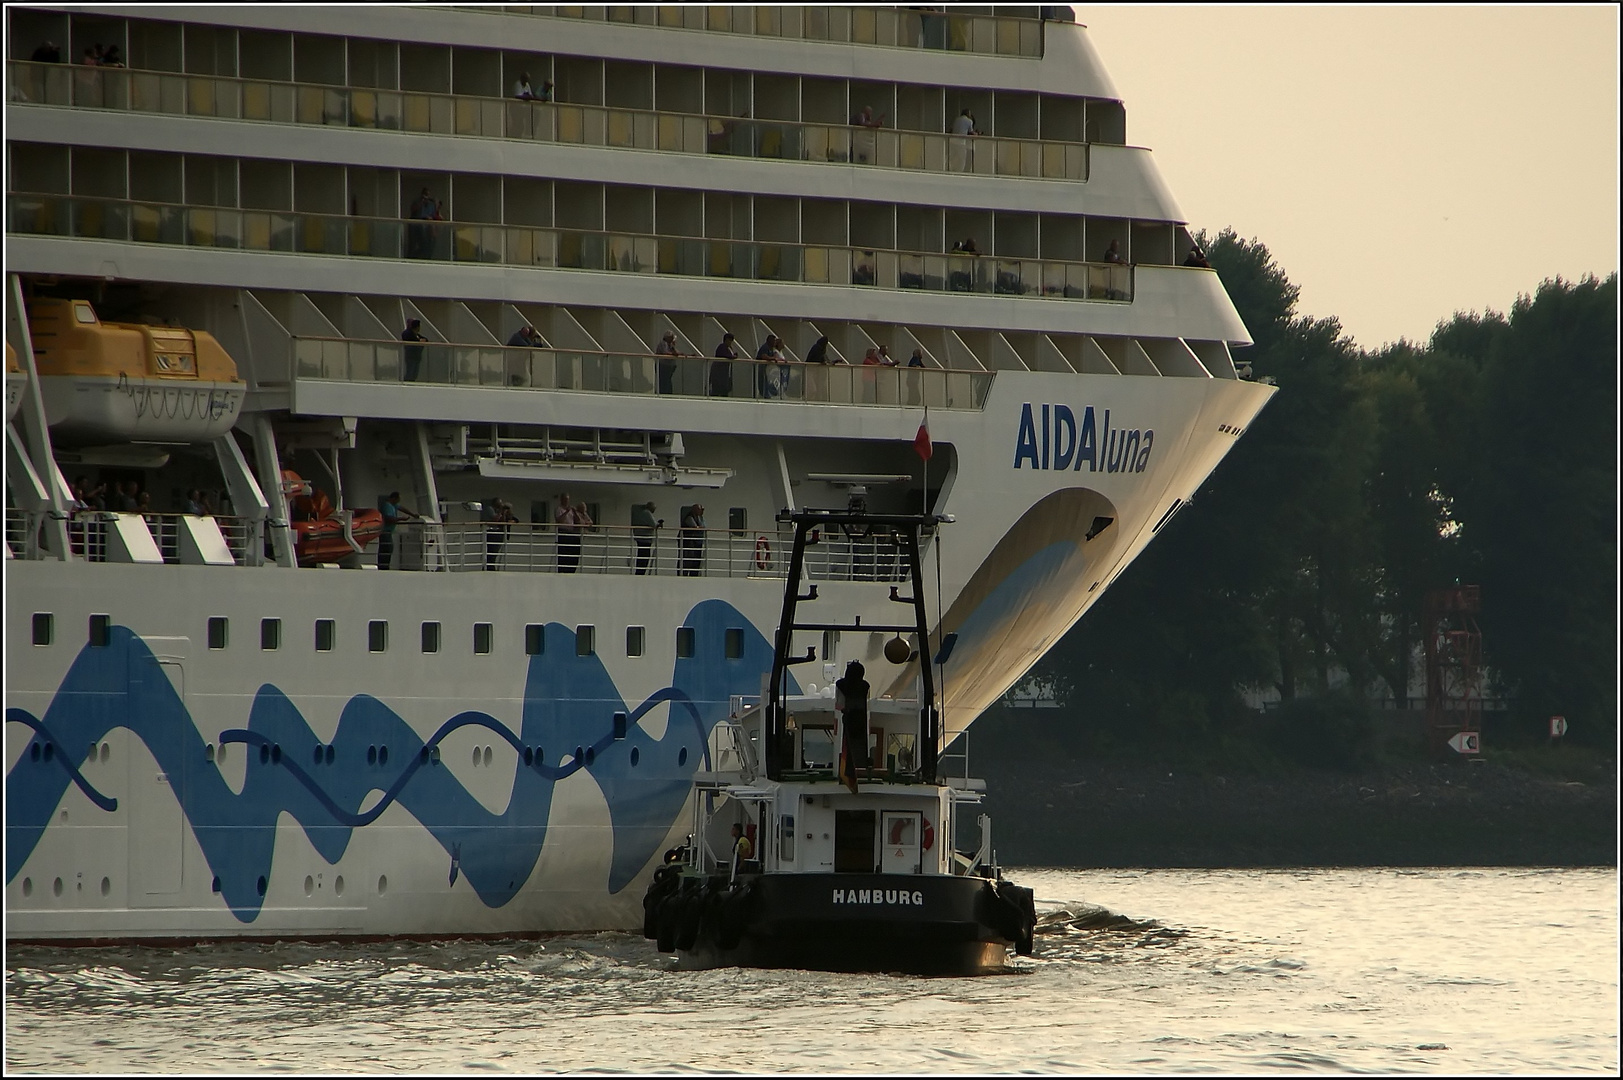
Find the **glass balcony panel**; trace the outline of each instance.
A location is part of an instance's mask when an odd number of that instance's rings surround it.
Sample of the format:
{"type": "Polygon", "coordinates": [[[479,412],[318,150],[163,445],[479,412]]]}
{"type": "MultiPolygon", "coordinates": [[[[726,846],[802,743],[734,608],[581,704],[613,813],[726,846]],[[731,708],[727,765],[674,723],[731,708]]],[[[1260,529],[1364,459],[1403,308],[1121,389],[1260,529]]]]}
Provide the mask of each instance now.
{"type": "Polygon", "coordinates": [[[660,114],[657,118],[657,149],[669,151],[681,151],[685,149],[685,141],[683,135],[684,117],[668,114],[660,114]]]}
{"type": "Polygon", "coordinates": [[[1043,55],[1042,37],[1043,28],[1041,23],[1023,19],[1019,24],[1019,55],[1036,58],[1043,55]]]}
{"type": "Polygon", "coordinates": [[[377,126],[384,130],[401,130],[404,125],[404,95],[396,91],[378,91],[377,96],[377,105],[378,113],[377,126]]]}
{"type": "Polygon", "coordinates": [[[881,288],[895,289],[899,287],[899,272],[900,260],[897,253],[889,250],[877,251],[876,268],[877,273],[875,284],[881,288]]]}
{"type": "Polygon", "coordinates": [[[761,36],[780,36],[782,25],[782,12],[780,8],[763,6],[754,10],[755,21],[754,34],[761,36]]]}
{"type": "Polygon", "coordinates": [[[639,112],[632,115],[632,146],[639,149],[649,150],[656,149],[657,145],[656,133],[656,122],[657,118],[655,114],[639,112]]]}
{"type": "Polygon", "coordinates": [[[557,126],[557,141],[568,143],[581,143],[585,141],[585,110],[577,106],[556,106],[555,111],[557,126]]]}
{"type": "Polygon", "coordinates": [[[296,122],[303,124],[320,124],[325,122],[325,94],[322,88],[313,86],[298,86],[296,90],[297,109],[296,114],[296,122]]]}
{"type": "Polygon", "coordinates": [[[430,130],[437,134],[453,134],[455,122],[453,104],[457,99],[436,95],[429,98],[430,130]]]}
{"type": "Polygon", "coordinates": [[[479,102],[474,98],[459,97],[452,100],[454,132],[459,135],[480,135],[479,102]]]}
{"type": "Polygon", "coordinates": [[[630,147],[633,143],[633,114],[622,110],[609,110],[604,115],[604,139],[605,145],[619,147],[630,147]]]}
{"type": "Polygon", "coordinates": [[[1036,145],[1040,152],[1040,176],[1049,179],[1060,179],[1066,177],[1066,153],[1067,147],[1061,144],[1045,143],[1036,145]]]}
{"type": "Polygon", "coordinates": [[[998,32],[1000,20],[985,16],[977,16],[972,19],[972,41],[969,50],[976,53],[995,55],[998,51],[998,32]]]}
{"type": "Polygon", "coordinates": [[[633,238],[633,255],[635,271],[641,273],[654,273],[659,255],[659,246],[657,238],[644,236],[633,238]]]}
{"type": "Polygon", "coordinates": [[[980,145],[982,149],[986,149],[986,143],[991,142],[995,150],[993,155],[997,174],[1005,176],[1020,175],[1020,164],[1019,157],[1020,147],[1018,141],[1010,139],[999,139],[991,140],[983,138],[980,145]]]}
{"type": "Polygon", "coordinates": [[[426,132],[431,130],[431,110],[429,97],[422,94],[405,94],[403,98],[403,112],[402,125],[404,130],[412,132],[426,132]]]}
{"type": "Polygon", "coordinates": [[[952,51],[968,51],[971,47],[973,30],[971,17],[950,15],[946,17],[947,24],[946,47],[952,51]]]}
{"type": "Polygon", "coordinates": [[[497,348],[472,349],[477,367],[478,385],[488,387],[502,387],[506,385],[506,363],[504,355],[505,350],[497,348]]]}
{"type": "Polygon", "coordinates": [[[378,96],[375,91],[368,89],[351,89],[350,97],[349,121],[353,127],[374,128],[378,127],[378,96]]]}
{"type": "Polygon", "coordinates": [[[995,21],[995,31],[996,51],[998,55],[1013,56],[1021,54],[1020,24],[1017,20],[1004,19],[995,21]]]}
{"type": "Polygon", "coordinates": [[[803,252],[805,266],[803,280],[812,283],[825,283],[829,281],[828,249],[820,247],[806,247],[803,252]]]}
{"type": "Polygon", "coordinates": [[[1020,295],[1027,292],[1023,275],[1024,263],[1013,260],[997,260],[995,266],[995,278],[992,291],[1001,294],[1020,295]]]}
{"type": "Polygon", "coordinates": [[[919,170],[927,168],[926,159],[926,139],[922,133],[899,132],[896,139],[897,147],[897,164],[902,168],[919,170]]]}
{"type": "Polygon", "coordinates": [[[705,10],[706,20],[706,29],[713,31],[730,32],[732,28],[732,8],[723,6],[707,6],[705,10]]]}
{"type": "Polygon", "coordinates": [[[294,376],[300,378],[326,378],[323,362],[324,358],[323,342],[317,339],[295,338],[293,342],[294,354],[294,376]]]}
{"type": "Polygon", "coordinates": [[[854,8],[850,13],[851,23],[851,42],[861,44],[877,44],[877,37],[876,12],[871,8],[854,8]]]}
{"type": "Polygon", "coordinates": [[[659,26],[670,28],[684,28],[684,5],[662,5],[657,9],[659,26]]]}

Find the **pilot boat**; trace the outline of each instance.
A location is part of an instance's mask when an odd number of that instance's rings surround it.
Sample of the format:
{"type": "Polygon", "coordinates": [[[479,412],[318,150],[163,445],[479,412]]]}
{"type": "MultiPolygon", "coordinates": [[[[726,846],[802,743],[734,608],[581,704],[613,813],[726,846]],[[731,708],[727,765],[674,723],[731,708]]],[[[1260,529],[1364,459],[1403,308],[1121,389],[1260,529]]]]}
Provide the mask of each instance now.
{"type": "Polygon", "coordinates": [[[954,841],[970,810],[983,799],[984,783],[943,774],[937,682],[953,643],[938,641],[933,660],[917,646],[930,641],[919,537],[944,523],[931,515],[877,515],[853,508],[841,512],[812,510],[779,515],[794,527],[782,613],[764,699],[746,702],[712,731],[712,769],[695,774],[693,830],[684,844],[668,852],[644,895],[644,935],[688,966],[734,965],[929,974],[975,974],[1004,968],[1009,948],[1030,956],[1035,924],[1034,893],[1003,878],[991,845],[990,818],[977,815],[978,846],[961,853],[954,841]],[[802,591],[807,542],[838,530],[854,540],[874,570],[888,563],[889,600],[908,609],[909,621],[875,624],[810,584],[802,591]],[[867,699],[862,664],[852,661],[843,680],[833,682],[836,664],[822,664],[823,684],[796,685],[791,668],[818,663],[815,645],[801,657],[788,654],[796,631],[891,633],[884,653],[907,674],[893,683],[911,692],[867,699]],[[815,617],[801,619],[802,605],[813,606],[815,617]]]}

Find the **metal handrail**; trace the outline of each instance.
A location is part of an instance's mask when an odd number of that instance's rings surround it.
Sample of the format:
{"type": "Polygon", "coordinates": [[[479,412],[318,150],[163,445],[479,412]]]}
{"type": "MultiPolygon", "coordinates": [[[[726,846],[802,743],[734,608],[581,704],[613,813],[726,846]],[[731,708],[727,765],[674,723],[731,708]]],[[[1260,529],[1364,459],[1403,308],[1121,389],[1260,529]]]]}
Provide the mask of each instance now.
{"type": "Polygon", "coordinates": [[[970,137],[935,131],[898,128],[870,129],[849,124],[605,106],[593,104],[308,83],[122,68],[100,68],[15,60],[7,62],[12,100],[25,103],[295,124],[353,127],[440,135],[556,142],[657,151],[823,162],[924,171],[1086,182],[1089,174],[1089,142],[988,135],[970,137]]]}
{"type": "Polygon", "coordinates": [[[681,357],[502,346],[306,337],[290,337],[290,370],[294,378],[395,384],[414,383],[495,388],[555,390],[885,406],[983,409],[995,372],[933,367],[912,368],[841,363],[825,364],[686,356],[681,357]]]}
{"type": "Polygon", "coordinates": [[[1007,257],[976,253],[931,253],[857,246],[777,243],[612,231],[256,210],[80,196],[11,192],[7,199],[7,232],[261,251],[458,262],[799,283],[1095,301],[1131,301],[1135,268],[1129,264],[1007,257]]]}

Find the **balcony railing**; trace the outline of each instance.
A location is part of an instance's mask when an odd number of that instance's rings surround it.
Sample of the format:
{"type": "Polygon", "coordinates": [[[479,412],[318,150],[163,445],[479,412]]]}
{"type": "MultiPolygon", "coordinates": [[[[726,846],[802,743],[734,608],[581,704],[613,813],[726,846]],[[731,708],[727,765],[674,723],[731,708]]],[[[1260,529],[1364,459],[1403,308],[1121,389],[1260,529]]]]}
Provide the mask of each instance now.
{"type": "Polygon", "coordinates": [[[657,151],[865,165],[923,171],[1083,181],[1088,178],[1088,144],[991,136],[961,136],[932,132],[620,108],[457,95],[261,81],[215,76],[9,61],[10,100],[51,105],[436,134],[563,143],[657,151]]]}
{"type": "MultiPolygon", "coordinates": [[[[794,531],[773,526],[761,531],[717,528],[689,531],[667,528],[636,536],[637,530],[623,526],[595,526],[571,538],[546,524],[471,522],[442,524],[414,522],[398,526],[394,567],[455,572],[524,572],[616,575],[720,577],[784,577],[794,531]]],[[[805,549],[804,574],[809,580],[898,582],[906,579],[906,566],[893,537],[878,535],[857,539],[826,531],[805,549]]]]}
{"type": "Polygon", "coordinates": [[[781,282],[1127,302],[1133,295],[1132,267],[1122,264],[1003,258],[989,255],[921,253],[859,247],[774,243],[463,222],[444,222],[193,206],[89,197],[9,193],[7,231],[12,233],[319,255],[428,260],[781,282]]]}
{"type": "Polygon", "coordinates": [[[417,383],[465,387],[555,390],[768,401],[974,409],[983,409],[994,373],[952,369],[718,359],[446,344],[297,337],[290,340],[294,378],[370,383],[417,383]]]}
{"type": "MultiPolygon", "coordinates": [[[[585,6],[500,5],[501,14],[528,14],[767,37],[1034,58],[1042,56],[1044,26],[1040,20],[999,15],[954,13],[949,11],[923,12],[909,8],[841,6],[740,7],[705,5],[624,6],[585,6]]],[[[471,10],[489,10],[491,6],[475,7],[471,10]]]]}

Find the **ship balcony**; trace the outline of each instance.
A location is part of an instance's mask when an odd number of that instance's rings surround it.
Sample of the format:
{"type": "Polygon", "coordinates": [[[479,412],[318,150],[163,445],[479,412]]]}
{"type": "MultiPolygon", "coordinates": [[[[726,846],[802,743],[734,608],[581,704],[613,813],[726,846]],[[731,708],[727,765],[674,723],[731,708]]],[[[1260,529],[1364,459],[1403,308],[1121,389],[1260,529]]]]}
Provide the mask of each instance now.
{"type": "Polygon", "coordinates": [[[290,369],[295,380],[391,385],[429,385],[497,389],[569,391],[610,394],[859,405],[904,406],[978,410],[983,408],[993,380],[993,372],[932,367],[902,367],[841,363],[822,364],[652,355],[434,343],[407,345],[399,341],[374,341],[290,336],[290,369]]]}
{"type": "Polygon", "coordinates": [[[1134,267],[1128,264],[922,252],[861,247],[785,243],[494,224],[269,211],[14,192],[8,195],[7,233],[250,251],[448,262],[793,283],[1130,303],[1134,294],[1134,267]]]}
{"type": "MultiPolygon", "coordinates": [[[[1004,9],[963,7],[932,12],[908,8],[856,6],[738,7],[707,5],[572,6],[508,5],[499,8],[501,14],[526,14],[655,27],[840,44],[944,51],[1006,57],[1040,58],[1044,51],[1045,21],[1037,18],[1039,7],[1004,9]]],[[[489,8],[468,6],[462,10],[486,12],[489,8]]]]}
{"type": "MultiPolygon", "coordinates": [[[[14,102],[91,109],[551,143],[678,153],[824,163],[983,176],[1087,182],[1091,144],[1066,140],[954,134],[891,128],[867,129],[846,123],[826,123],[451,94],[257,80],[217,76],[9,61],[9,97],[14,102]]],[[[1083,112],[1089,105],[1106,117],[1093,125],[1107,131],[1120,111],[1119,102],[1064,102],[1070,128],[1084,130],[1083,112]]]]}

